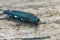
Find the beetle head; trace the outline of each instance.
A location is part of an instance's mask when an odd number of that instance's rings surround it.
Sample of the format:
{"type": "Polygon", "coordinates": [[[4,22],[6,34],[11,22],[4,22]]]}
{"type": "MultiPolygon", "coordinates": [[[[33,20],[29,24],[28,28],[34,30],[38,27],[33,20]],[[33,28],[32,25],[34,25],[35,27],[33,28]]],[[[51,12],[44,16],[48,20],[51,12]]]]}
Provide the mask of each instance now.
{"type": "Polygon", "coordinates": [[[39,24],[40,19],[37,17],[32,17],[30,21],[34,24],[39,24]]]}

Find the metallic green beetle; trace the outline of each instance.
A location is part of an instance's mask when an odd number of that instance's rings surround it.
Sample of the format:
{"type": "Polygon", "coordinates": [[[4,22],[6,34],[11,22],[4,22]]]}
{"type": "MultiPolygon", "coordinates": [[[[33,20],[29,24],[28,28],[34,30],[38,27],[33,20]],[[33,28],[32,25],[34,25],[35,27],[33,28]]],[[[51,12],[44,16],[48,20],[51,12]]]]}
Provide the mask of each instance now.
{"type": "Polygon", "coordinates": [[[5,10],[3,11],[5,15],[6,14],[7,14],[13,18],[19,19],[21,21],[25,21],[23,22],[30,23],[35,24],[35,25],[39,23],[40,19],[36,16],[31,13],[23,12],[23,11],[11,10],[5,10]]]}

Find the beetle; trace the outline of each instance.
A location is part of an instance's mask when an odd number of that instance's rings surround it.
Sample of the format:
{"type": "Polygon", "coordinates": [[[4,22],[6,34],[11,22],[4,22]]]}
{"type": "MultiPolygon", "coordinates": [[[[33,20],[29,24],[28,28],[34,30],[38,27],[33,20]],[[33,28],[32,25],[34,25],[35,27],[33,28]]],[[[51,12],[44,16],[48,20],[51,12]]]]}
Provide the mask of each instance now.
{"type": "Polygon", "coordinates": [[[31,23],[35,25],[37,25],[39,23],[40,19],[36,16],[34,14],[21,11],[15,10],[4,10],[3,12],[4,14],[8,14],[9,16],[13,18],[18,19],[23,22],[27,23],[31,23]]]}

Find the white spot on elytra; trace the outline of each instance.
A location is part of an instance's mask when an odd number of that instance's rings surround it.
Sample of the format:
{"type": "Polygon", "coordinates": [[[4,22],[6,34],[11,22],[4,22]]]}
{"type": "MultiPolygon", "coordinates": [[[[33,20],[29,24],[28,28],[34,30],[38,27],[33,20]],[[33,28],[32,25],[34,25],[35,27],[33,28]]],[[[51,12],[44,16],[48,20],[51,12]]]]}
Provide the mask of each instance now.
{"type": "Polygon", "coordinates": [[[15,18],[17,17],[16,15],[15,18]]]}
{"type": "Polygon", "coordinates": [[[9,11],[12,12],[12,10],[9,11]]]}
{"type": "Polygon", "coordinates": [[[21,20],[23,20],[22,17],[21,20]]]}

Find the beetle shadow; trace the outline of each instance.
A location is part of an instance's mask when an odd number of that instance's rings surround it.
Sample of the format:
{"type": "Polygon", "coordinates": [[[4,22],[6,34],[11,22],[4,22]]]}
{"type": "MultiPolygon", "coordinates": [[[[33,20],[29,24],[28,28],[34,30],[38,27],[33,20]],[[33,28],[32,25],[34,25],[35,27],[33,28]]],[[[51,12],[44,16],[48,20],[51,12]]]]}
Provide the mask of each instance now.
{"type": "Polygon", "coordinates": [[[45,36],[47,37],[41,37],[29,38],[25,38],[22,40],[39,40],[50,39],[52,37],[48,36],[45,36]]]}
{"type": "Polygon", "coordinates": [[[3,14],[4,13],[0,14],[0,16],[5,15],[3,14]]]}
{"type": "Polygon", "coordinates": [[[29,28],[35,28],[39,26],[35,24],[32,24],[32,23],[21,22],[19,19],[11,18],[10,16],[9,18],[0,18],[0,20],[7,20],[7,21],[12,21],[12,22],[16,23],[16,26],[19,26],[20,27],[22,25],[23,26],[24,25],[24,26],[28,26],[29,28]],[[29,25],[29,26],[28,25],[29,25]]]}

